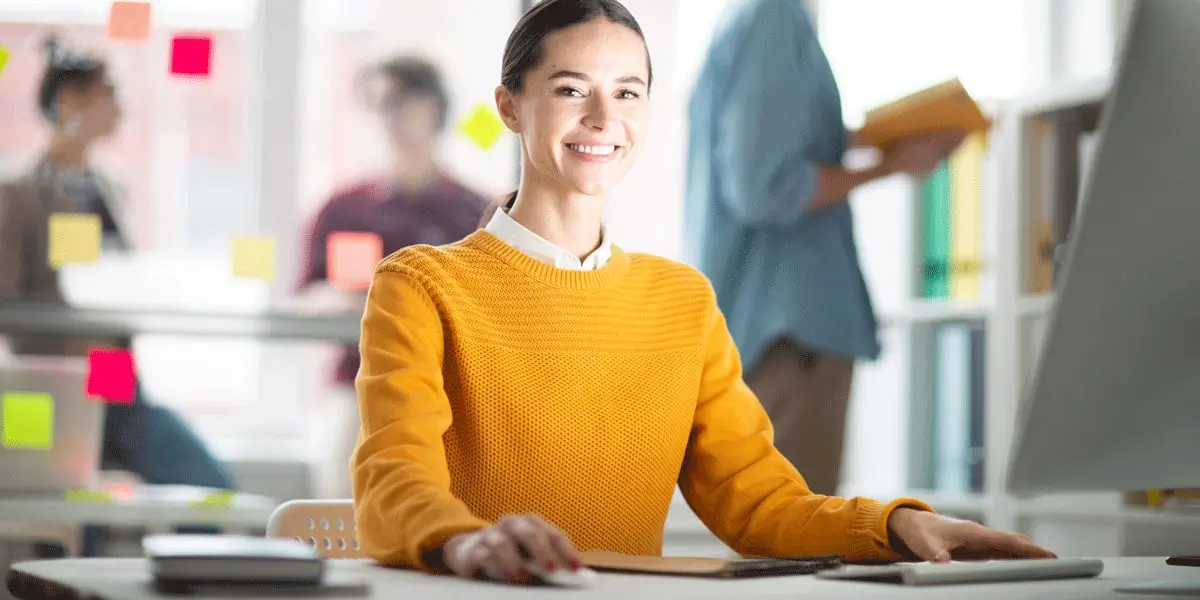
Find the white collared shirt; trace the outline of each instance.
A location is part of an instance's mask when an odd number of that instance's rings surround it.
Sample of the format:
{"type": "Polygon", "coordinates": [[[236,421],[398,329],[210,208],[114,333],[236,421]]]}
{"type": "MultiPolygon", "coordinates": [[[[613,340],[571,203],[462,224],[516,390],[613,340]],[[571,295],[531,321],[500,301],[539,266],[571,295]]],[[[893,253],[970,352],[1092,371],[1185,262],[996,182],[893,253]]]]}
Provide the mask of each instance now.
{"type": "Polygon", "coordinates": [[[581,261],[576,255],[548,241],[519,223],[502,209],[496,211],[486,226],[485,230],[525,254],[543,263],[562,269],[582,271],[596,270],[604,266],[612,257],[612,250],[606,227],[601,230],[602,239],[598,248],[581,261]]]}

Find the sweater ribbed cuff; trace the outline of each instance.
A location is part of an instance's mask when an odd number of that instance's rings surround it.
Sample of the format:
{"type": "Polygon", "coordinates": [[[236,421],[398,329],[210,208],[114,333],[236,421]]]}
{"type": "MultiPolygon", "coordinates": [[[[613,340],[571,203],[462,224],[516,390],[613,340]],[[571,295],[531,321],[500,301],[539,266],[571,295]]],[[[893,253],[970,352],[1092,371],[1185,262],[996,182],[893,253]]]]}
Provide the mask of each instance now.
{"type": "Polygon", "coordinates": [[[410,552],[412,563],[421,570],[430,573],[446,572],[438,565],[431,565],[426,562],[427,555],[430,551],[439,549],[452,537],[461,533],[479,530],[490,526],[486,521],[472,519],[463,519],[440,523],[427,529],[422,535],[415,536],[410,552]]]}
{"type": "Polygon", "coordinates": [[[893,511],[898,508],[907,508],[930,512],[937,512],[925,502],[911,498],[901,498],[885,504],[872,500],[864,500],[851,524],[849,532],[850,548],[845,558],[847,562],[895,562],[912,560],[892,547],[889,539],[888,522],[893,511]]]}

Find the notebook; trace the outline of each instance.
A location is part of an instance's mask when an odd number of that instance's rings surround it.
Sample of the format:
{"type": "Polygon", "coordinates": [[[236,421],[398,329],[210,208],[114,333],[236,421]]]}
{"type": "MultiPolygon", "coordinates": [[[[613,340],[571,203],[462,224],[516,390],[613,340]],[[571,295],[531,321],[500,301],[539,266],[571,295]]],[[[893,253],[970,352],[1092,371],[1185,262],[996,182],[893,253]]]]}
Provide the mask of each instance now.
{"type": "Polygon", "coordinates": [[[992,124],[958,79],[952,79],[879,107],[868,112],[858,133],[863,144],[882,148],[902,139],[916,135],[950,131],[962,131],[968,133],[987,131],[992,124]]]}
{"type": "Polygon", "coordinates": [[[945,563],[899,563],[887,565],[848,565],[837,569],[820,572],[816,576],[822,579],[888,583],[914,586],[1027,581],[1097,577],[1103,570],[1103,561],[1096,559],[1026,559],[1021,560],[968,561],[945,563]]]}
{"type": "Polygon", "coordinates": [[[222,535],[150,535],[143,539],[143,550],[151,565],[152,573],[156,582],[182,585],[225,583],[245,584],[320,585],[324,571],[324,559],[317,550],[293,539],[222,535]]]}
{"type": "Polygon", "coordinates": [[[741,578],[812,574],[823,570],[836,568],[841,565],[841,558],[835,555],[790,559],[778,559],[758,558],[730,560],[707,558],[640,556],[593,550],[582,553],[583,562],[589,567],[597,571],[622,573],[715,578],[741,578]]]}

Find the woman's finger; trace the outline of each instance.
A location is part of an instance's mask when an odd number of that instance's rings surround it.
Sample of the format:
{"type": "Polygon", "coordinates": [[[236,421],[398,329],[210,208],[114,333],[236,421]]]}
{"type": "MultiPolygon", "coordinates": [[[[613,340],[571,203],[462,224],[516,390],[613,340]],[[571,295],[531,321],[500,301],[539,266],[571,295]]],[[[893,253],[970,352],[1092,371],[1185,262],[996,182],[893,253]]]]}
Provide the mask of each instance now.
{"type": "Polygon", "coordinates": [[[470,548],[462,570],[459,574],[466,577],[477,578],[481,572],[486,579],[501,581],[505,579],[504,573],[492,556],[490,548],[480,542],[470,548]]]}
{"type": "Polygon", "coordinates": [[[482,533],[482,545],[488,548],[491,560],[494,566],[500,573],[499,577],[492,576],[503,581],[514,581],[523,575],[525,568],[524,561],[518,549],[516,541],[505,532],[499,529],[494,528],[482,533]]]}
{"type": "Polygon", "coordinates": [[[558,529],[552,527],[548,532],[552,544],[560,556],[573,571],[583,566],[581,557],[578,551],[568,537],[558,529]]]}
{"type": "Polygon", "coordinates": [[[525,554],[525,558],[533,562],[541,569],[552,571],[567,566],[552,543],[547,524],[539,518],[531,516],[522,516],[509,518],[503,522],[501,527],[515,539],[525,554]]]}
{"type": "Polygon", "coordinates": [[[1057,558],[1054,554],[1035,544],[1026,537],[1012,533],[1007,533],[989,529],[983,529],[969,545],[975,547],[984,547],[992,551],[1000,553],[1016,558],[1057,558]]]}

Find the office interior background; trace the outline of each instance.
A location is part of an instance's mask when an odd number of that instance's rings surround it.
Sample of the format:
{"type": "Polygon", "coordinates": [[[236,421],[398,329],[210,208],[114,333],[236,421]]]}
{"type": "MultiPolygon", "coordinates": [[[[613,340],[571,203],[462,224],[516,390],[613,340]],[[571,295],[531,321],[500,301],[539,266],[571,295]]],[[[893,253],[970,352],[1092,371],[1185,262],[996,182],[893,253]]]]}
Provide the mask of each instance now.
{"type": "MultiPolygon", "coordinates": [[[[128,216],[137,251],[63,269],[66,294],[73,305],[125,310],[248,314],[287,310],[295,292],[308,222],[331,194],[387,167],[386,147],[380,124],[356,99],[354,81],[362,65],[396,53],[417,53],[437,62],[451,92],[451,123],[440,150],[450,174],[487,197],[498,198],[517,184],[517,144],[510,135],[485,148],[455,126],[481,106],[490,107],[504,40],[523,9],[520,0],[153,0],[153,36],[141,45],[106,40],[107,0],[6,0],[0,4],[0,43],[11,55],[0,77],[0,175],[11,178],[27,168],[47,139],[34,99],[44,60],[40,47],[44,34],[58,31],[70,47],[99,49],[111,61],[125,115],[119,134],[95,156],[100,166],[130,189],[128,216]],[[170,38],[185,32],[209,34],[214,39],[212,73],[204,78],[172,78],[167,67],[170,38]],[[231,268],[231,239],[247,235],[271,236],[278,248],[274,280],[236,279],[231,268]]],[[[1079,106],[1101,103],[1129,2],[1118,0],[812,0],[819,32],[841,86],[847,125],[854,126],[875,106],[955,76],[991,112],[997,126],[980,156],[976,293],[931,293],[923,278],[923,183],[895,176],[862,189],[852,196],[862,261],[882,324],[883,356],[856,370],[841,492],[885,498],[907,495],[929,498],[937,509],[1006,529],[1021,529],[1064,554],[1117,555],[1199,551],[1200,512],[1150,506],[1131,489],[1071,498],[1016,498],[1003,491],[1010,416],[1037,349],[1037,322],[1052,300],[1052,288],[1027,281],[1041,258],[1004,242],[1038,237],[1037,214],[1011,179],[1010,162],[1027,159],[1027,149],[1004,142],[1004,129],[1040,102],[1079,106]],[[984,331],[986,353],[940,357],[962,339],[949,331],[984,331]],[[972,439],[969,413],[982,411],[982,439],[972,439]],[[1005,229],[1005,215],[1018,215],[1017,229],[1005,229]]],[[[239,475],[244,487],[283,499],[313,494],[307,466],[322,430],[317,416],[328,395],[333,345],[290,341],[146,334],[135,339],[138,372],[152,399],[176,409],[239,475]]],[[[627,249],[681,258],[687,97],[712,32],[729,0],[624,0],[645,28],[655,70],[652,129],[640,160],[612,198],[607,223],[613,239],[627,249]]],[[[716,541],[674,512],[667,534],[668,551],[711,555],[716,541]]]]}

